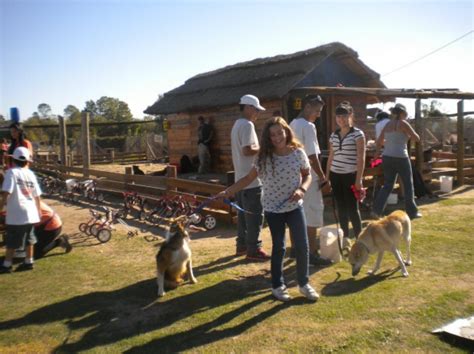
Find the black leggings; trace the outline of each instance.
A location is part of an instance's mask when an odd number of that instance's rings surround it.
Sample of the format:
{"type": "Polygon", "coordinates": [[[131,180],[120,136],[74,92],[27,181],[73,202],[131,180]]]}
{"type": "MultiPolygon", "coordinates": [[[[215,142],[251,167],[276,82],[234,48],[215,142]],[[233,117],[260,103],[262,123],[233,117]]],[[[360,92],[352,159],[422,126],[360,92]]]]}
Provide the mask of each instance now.
{"type": "Polygon", "coordinates": [[[344,237],[349,237],[349,218],[352,225],[355,238],[357,238],[361,231],[362,225],[358,202],[353,193],[350,187],[355,184],[356,174],[357,173],[341,174],[330,172],[330,180],[334,197],[335,198],[340,226],[344,233],[344,237]]]}

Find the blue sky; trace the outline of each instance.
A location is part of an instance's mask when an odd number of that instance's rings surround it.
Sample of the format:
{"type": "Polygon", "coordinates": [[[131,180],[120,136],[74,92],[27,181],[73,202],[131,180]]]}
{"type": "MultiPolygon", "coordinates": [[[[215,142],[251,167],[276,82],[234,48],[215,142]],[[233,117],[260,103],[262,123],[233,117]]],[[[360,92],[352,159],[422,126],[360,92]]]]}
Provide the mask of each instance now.
{"type": "MultiPolygon", "coordinates": [[[[334,41],[342,42],[357,51],[364,62],[380,74],[384,74],[437,48],[474,29],[474,1],[269,1],[223,1],[79,0],[46,1],[38,0],[0,0],[0,113],[7,115],[10,106],[18,107],[24,120],[43,102],[50,104],[54,113],[60,114],[69,103],[82,109],[86,100],[109,96],[118,98],[128,103],[135,117],[143,117],[142,111],[156,100],[157,96],[180,85],[191,76],[245,60],[294,52],[334,41]]],[[[457,88],[474,92],[474,35],[472,34],[416,64],[382,78],[388,87],[399,88],[457,88]]],[[[443,100],[443,106],[453,112],[455,105],[443,100]]],[[[468,102],[465,109],[474,110],[473,103],[468,102]]]]}

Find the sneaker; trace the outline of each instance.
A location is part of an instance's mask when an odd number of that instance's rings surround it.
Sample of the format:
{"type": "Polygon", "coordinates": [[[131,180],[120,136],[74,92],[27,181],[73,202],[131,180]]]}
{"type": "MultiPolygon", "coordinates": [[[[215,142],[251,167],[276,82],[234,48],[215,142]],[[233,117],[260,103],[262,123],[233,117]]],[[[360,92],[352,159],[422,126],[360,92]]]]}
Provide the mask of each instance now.
{"type": "Polygon", "coordinates": [[[242,256],[247,254],[247,247],[245,246],[237,246],[236,249],[236,256],[242,256]]]}
{"type": "Polygon", "coordinates": [[[313,289],[309,283],[304,286],[303,287],[299,286],[299,292],[309,300],[313,301],[317,301],[319,298],[319,294],[313,289]]]}
{"type": "Polygon", "coordinates": [[[261,248],[259,248],[254,252],[256,253],[247,253],[246,259],[248,260],[257,261],[266,261],[270,260],[271,257],[261,248]]]}
{"type": "Polygon", "coordinates": [[[6,267],[3,265],[1,265],[0,268],[0,274],[7,274],[12,273],[12,268],[11,266],[7,267],[6,267]]]}
{"type": "Polygon", "coordinates": [[[18,272],[33,270],[34,268],[34,264],[32,263],[21,263],[16,269],[15,271],[18,272]]]}
{"type": "Polygon", "coordinates": [[[323,258],[318,255],[310,254],[309,257],[309,263],[314,266],[328,266],[333,264],[332,260],[327,259],[323,258]]]}
{"type": "Polygon", "coordinates": [[[61,236],[60,239],[60,246],[65,249],[65,253],[67,253],[71,252],[72,248],[72,246],[69,242],[69,238],[66,236],[61,236]]]}
{"type": "Polygon", "coordinates": [[[275,298],[281,301],[286,302],[290,300],[291,300],[291,296],[289,294],[287,289],[285,285],[283,285],[277,288],[273,289],[272,288],[272,293],[275,298]]]}
{"type": "Polygon", "coordinates": [[[423,217],[422,216],[422,214],[418,212],[417,213],[411,216],[410,217],[411,220],[415,219],[423,217]]]}

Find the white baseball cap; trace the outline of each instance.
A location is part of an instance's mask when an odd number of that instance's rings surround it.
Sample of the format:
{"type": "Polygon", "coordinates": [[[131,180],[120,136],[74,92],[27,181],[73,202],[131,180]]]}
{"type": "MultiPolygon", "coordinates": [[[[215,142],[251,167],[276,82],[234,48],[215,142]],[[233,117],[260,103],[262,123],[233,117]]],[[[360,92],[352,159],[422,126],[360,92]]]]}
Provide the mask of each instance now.
{"type": "Polygon", "coordinates": [[[17,147],[14,151],[12,156],[13,158],[14,159],[20,161],[31,161],[31,158],[29,150],[25,147],[17,147]]]}
{"type": "Polygon", "coordinates": [[[254,107],[259,110],[263,111],[267,110],[262,106],[261,107],[259,100],[256,96],[248,94],[241,97],[239,104],[244,105],[249,105],[254,107]]]}

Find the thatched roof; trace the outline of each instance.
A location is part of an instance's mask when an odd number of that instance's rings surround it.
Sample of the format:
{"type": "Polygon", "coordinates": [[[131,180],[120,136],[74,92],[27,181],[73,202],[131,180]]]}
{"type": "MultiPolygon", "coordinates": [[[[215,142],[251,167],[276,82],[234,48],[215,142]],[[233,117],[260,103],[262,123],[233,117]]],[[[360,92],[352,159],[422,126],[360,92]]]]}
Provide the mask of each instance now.
{"type": "Polygon", "coordinates": [[[232,65],[213,71],[197,75],[187,80],[183,85],[168,92],[159,100],[145,110],[145,114],[167,114],[206,109],[216,107],[236,104],[242,95],[250,93],[255,95],[263,101],[282,98],[303,79],[329,57],[333,57],[362,79],[367,87],[386,87],[380,80],[380,75],[369,68],[359,59],[357,52],[341,43],[335,42],[292,54],[257,59],[232,65]]]}

